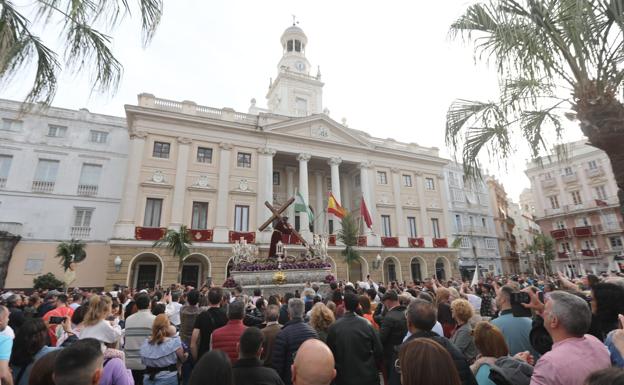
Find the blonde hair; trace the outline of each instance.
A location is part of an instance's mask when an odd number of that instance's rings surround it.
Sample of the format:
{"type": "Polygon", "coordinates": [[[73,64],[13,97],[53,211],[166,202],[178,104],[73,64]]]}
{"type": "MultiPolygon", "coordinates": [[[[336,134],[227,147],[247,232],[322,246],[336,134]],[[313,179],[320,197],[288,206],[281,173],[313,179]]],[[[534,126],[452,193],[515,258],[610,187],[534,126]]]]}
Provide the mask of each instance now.
{"type": "Polygon", "coordinates": [[[438,287],[435,292],[436,294],[436,298],[438,302],[439,303],[443,302],[447,302],[449,299],[451,294],[449,289],[444,287],[438,287]]]}
{"type": "Polygon", "coordinates": [[[161,344],[169,335],[169,329],[171,325],[169,319],[167,315],[163,313],[158,315],[154,320],[152,327],[152,333],[148,342],[153,345],[156,344],[161,344]]]}
{"type": "Polygon", "coordinates": [[[83,323],[86,326],[90,326],[95,325],[105,318],[111,313],[112,309],[112,300],[107,296],[94,295],[89,299],[87,311],[84,316],[83,323]]]}
{"type": "Polygon", "coordinates": [[[334,313],[326,305],[321,302],[314,304],[311,310],[310,321],[310,326],[316,330],[323,331],[327,331],[332,323],[334,323],[335,319],[334,313]]]}
{"type": "Polygon", "coordinates": [[[474,313],[473,308],[469,301],[462,299],[455,299],[451,304],[451,310],[453,315],[457,320],[461,322],[466,323],[473,317],[474,313]]]}

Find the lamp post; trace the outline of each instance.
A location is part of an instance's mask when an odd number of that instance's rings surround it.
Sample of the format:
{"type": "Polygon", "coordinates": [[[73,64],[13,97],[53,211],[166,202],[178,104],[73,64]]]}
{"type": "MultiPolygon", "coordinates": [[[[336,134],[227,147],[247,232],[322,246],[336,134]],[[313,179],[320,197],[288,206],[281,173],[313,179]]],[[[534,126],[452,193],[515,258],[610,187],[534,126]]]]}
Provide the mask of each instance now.
{"type": "Polygon", "coordinates": [[[377,254],[377,255],[373,261],[373,269],[377,270],[381,266],[381,262],[382,258],[380,254],[377,254]]]}
{"type": "Polygon", "coordinates": [[[122,260],[120,256],[118,255],[117,255],[114,260],[114,264],[115,270],[116,272],[120,272],[122,265],[122,260]]]}

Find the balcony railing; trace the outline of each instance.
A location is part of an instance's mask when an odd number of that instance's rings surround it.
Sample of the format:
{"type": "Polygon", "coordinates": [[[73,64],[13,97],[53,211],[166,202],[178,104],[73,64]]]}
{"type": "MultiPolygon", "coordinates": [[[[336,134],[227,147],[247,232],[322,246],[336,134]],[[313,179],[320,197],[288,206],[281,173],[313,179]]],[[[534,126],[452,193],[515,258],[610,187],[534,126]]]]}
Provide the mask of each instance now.
{"type": "Polygon", "coordinates": [[[563,239],[568,237],[568,230],[566,229],[558,229],[556,230],[552,230],[550,233],[552,238],[557,239],[563,239]]]}
{"type": "Polygon", "coordinates": [[[78,187],[77,191],[77,195],[82,196],[96,196],[98,192],[98,185],[85,185],[80,184],[78,187]]]}
{"type": "Polygon", "coordinates": [[[573,232],[574,236],[579,237],[588,237],[592,235],[592,227],[590,226],[578,226],[580,227],[575,227],[573,228],[573,232]]]}
{"type": "Polygon", "coordinates": [[[618,223],[613,223],[599,224],[595,226],[595,231],[605,233],[619,232],[624,231],[624,223],[622,222],[616,222],[618,223]]]}
{"type": "Polygon", "coordinates": [[[22,235],[22,227],[23,227],[22,223],[12,222],[0,222],[0,232],[7,232],[14,235],[22,235]]]}
{"type": "Polygon", "coordinates": [[[89,238],[90,234],[91,228],[86,226],[72,226],[71,228],[70,235],[72,238],[79,239],[84,239],[89,238]]]}
{"type": "Polygon", "coordinates": [[[586,175],[590,178],[594,178],[597,177],[602,176],[605,174],[604,170],[602,166],[599,166],[599,167],[592,169],[586,169],[585,171],[586,175]]]}
{"type": "Polygon", "coordinates": [[[6,186],[7,178],[0,178],[0,188],[5,188],[6,186]]]}
{"type": "Polygon", "coordinates": [[[564,183],[569,183],[576,182],[578,179],[578,177],[575,172],[570,174],[566,174],[562,175],[562,179],[564,183]]]}
{"type": "Polygon", "coordinates": [[[541,180],[541,184],[543,188],[550,188],[556,186],[556,182],[555,180],[551,178],[552,179],[545,179],[541,180]]]}
{"type": "Polygon", "coordinates": [[[42,181],[34,180],[32,184],[32,191],[35,192],[39,192],[48,193],[53,192],[55,184],[55,182],[51,181],[42,181]]]}

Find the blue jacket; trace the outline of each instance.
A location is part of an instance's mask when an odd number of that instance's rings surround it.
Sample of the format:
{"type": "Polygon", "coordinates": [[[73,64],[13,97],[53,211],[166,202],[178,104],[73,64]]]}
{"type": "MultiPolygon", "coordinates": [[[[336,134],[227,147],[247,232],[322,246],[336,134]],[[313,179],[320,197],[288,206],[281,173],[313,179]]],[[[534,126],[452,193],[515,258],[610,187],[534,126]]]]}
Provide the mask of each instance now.
{"type": "Polygon", "coordinates": [[[273,348],[272,365],[282,379],[285,385],[292,385],[291,378],[291,366],[294,360],[294,356],[302,343],[311,338],[318,339],[318,334],[311,326],[305,323],[302,318],[295,318],[285,324],[276,337],[273,348]]]}

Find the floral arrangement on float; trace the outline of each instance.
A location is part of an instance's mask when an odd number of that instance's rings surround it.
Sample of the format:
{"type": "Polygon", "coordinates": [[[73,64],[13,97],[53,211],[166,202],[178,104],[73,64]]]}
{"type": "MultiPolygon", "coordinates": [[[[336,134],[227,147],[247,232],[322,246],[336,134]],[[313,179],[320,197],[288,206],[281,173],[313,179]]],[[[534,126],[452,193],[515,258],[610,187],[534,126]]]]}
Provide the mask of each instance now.
{"type": "Polygon", "coordinates": [[[327,274],[324,279],[324,283],[329,284],[336,281],[336,278],[331,274],[327,274]]]}
{"type": "Polygon", "coordinates": [[[222,287],[227,288],[233,288],[237,286],[237,284],[235,280],[231,277],[228,277],[224,283],[223,283],[222,287]]]}

